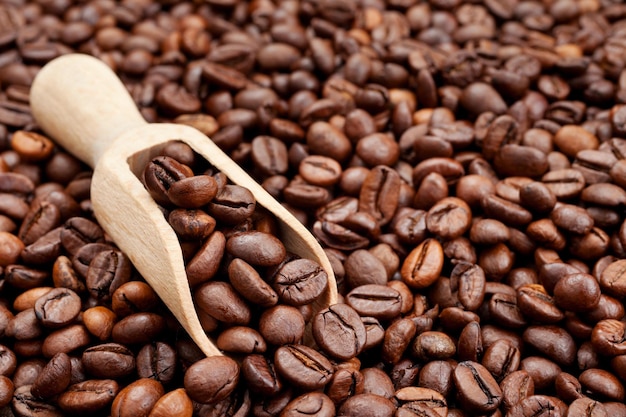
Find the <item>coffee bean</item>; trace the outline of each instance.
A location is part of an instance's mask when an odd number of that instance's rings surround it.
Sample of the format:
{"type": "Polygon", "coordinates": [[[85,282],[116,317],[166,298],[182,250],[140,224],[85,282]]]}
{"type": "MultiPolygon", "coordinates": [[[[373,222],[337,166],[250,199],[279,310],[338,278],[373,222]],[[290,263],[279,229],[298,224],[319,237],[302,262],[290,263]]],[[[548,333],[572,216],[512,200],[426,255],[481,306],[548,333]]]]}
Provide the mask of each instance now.
{"type": "Polygon", "coordinates": [[[568,409],[568,414],[572,413],[578,413],[581,415],[596,416],[608,415],[606,410],[602,403],[597,402],[589,398],[580,398],[573,401],[570,405],[568,409]]]}
{"type": "Polygon", "coordinates": [[[25,385],[15,389],[11,405],[16,414],[26,416],[32,416],[39,415],[48,417],[59,417],[63,415],[57,407],[42,400],[38,400],[31,392],[31,385],[25,385]]]}
{"type": "Polygon", "coordinates": [[[601,295],[599,283],[594,277],[588,274],[569,274],[560,279],[554,288],[554,295],[556,304],[563,309],[571,311],[587,311],[593,309],[599,304],[601,295]],[[572,292],[575,287],[577,296],[573,296],[572,292]],[[577,301],[573,302],[574,298],[577,301]]]}
{"type": "Polygon", "coordinates": [[[41,237],[55,228],[60,225],[61,215],[57,206],[48,202],[41,202],[32,206],[26,214],[18,233],[18,236],[26,246],[33,243],[41,237]]]}
{"type": "Polygon", "coordinates": [[[376,218],[382,226],[387,224],[391,219],[397,208],[399,193],[400,176],[396,172],[385,166],[380,165],[373,168],[366,177],[361,188],[359,196],[359,210],[367,212],[376,218]]]}
{"type": "Polygon", "coordinates": [[[586,394],[593,398],[598,398],[607,399],[611,401],[623,401],[625,393],[623,384],[610,372],[600,369],[587,369],[580,374],[579,379],[582,388],[586,394]]]}
{"type": "Polygon", "coordinates": [[[236,258],[229,264],[228,271],[230,282],[240,295],[249,301],[254,302],[264,307],[269,307],[275,305],[278,301],[278,296],[271,286],[265,282],[254,268],[243,260],[236,258]]]}
{"type": "Polygon", "coordinates": [[[585,182],[584,176],[578,171],[571,169],[561,169],[557,170],[554,170],[547,173],[542,177],[542,181],[552,192],[558,199],[565,199],[575,197],[583,190],[585,182]]]}
{"type": "Polygon", "coordinates": [[[452,339],[443,332],[430,331],[426,331],[419,334],[415,339],[412,346],[412,352],[418,359],[425,360],[444,360],[453,356],[456,351],[456,347],[452,339]]]}
{"type": "Polygon", "coordinates": [[[163,386],[158,381],[143,378],[136,381],[128,385],[117,394],[111,406],[111,416],[120,417],[133,415],[140,416],[147,416],[158,400],[163,396],[164,392],[163,386]]]}
{"type": "Polygon", "coordinates": [[[298,309],[294,307],[285,305],[278,305],[264,311],[259,320],[259,331],[262,337],[268,343],[276,345],[292,344],[300,342],[304,334],[305,328],[305,322],[304,318],[298,309]]]}
{"type": "Polygon", "coordinates": [[[167,190],[167,198],[175,205],[179,207],[191,209],[197,209],[209,203],[216,195],[218,191],[216,180],[212,177],[207,175],[197,175],[191,177],[183,178],[172,183],[167,190]]]}
{"type": "Polygon", "coordinates": [[[99,225],[87,219],[79,217],[73,217],[66,221],[61,232],[61,242],[63,246],[71,255],[75,255],[79,249],[90,243],[100,243],[104,241],[104,233],[99,225]]]}
{"type": "Polygon", "coordinates": [[[554,362],[548,359],[538,356],[529,356],[522,359],[520,363],[520,370],[526,371],[530,375],[533,380],[536,390],[540,391],[553,386],[554,382],[561,371],[561,368],[554,362]]]}
{"type": "Polygon", "coordinates": [[[355,369],[348,369],[340,368],[342,369],[337,369],[326,388],[327,396],[336,404],[341,403],[352,396],[362,393],[364,388],[364,378],[361,372],[355,369]]]}
{"type": "Polygon", "coordinates": [[[251,215],[256,206],[255,200],[251,193],[247,189],[235,185],[227,184],[209,204],[207,208],[209,214],[218,220],[227,224],[236,224],[240,223],[251,215]]]}
{"type": "Polygon", "coordinates": [[[427,239],[414,249],[411,252],[407,257],[402,266],[401,271],[402,280],[408,285],[413,288],[425,288],[432,284],[440,275],[443,265],[443,250],[440,243],[433,239],[427,239]]]}
{"type": "Polygon", "coordinates": [[[0,376],[0,387],[2,387],[2,394],[0,397],[0,406],[4,407],[8,406],[11,402],[14,393],[15,387],[11,379],[5,376],[0,376]]]}
{"type": "Polygon", "coordinates": [[[132,314],[115,323],[112,329],[112,338],[116,343],[133,344],[147,343],[151,341],[162,332],[165,326],[163,317],[155,313],[143,312],[132,314]]]}
{"type": "Polygon", "coordinates": [[[99,378],[110,379],[120,378],[129,374],[135,370],[135,358],[131,351],[122,345],[113,343],[104,344],[93,346],[85,350],[82,355],[82,362],[86,371],[95,377],[99,378]]]}
{"type": "Polygon", "coordinates": [[[531,396],[524,398],[510,409],[509,413],[516,413],[516,415],[524,416],[539,415],[549,415],[548,412],[553,414],[559,410],[558,406],[552,397],[541,395],[531,395],[531,396]]]}
{"type": "Polygon", "coordinates": [[[225,250],[226,244],[226,240],[224,234],[219,231],[214,231],[207,239],[199,249],[193,258],[186,265],[187,278],[191,286],[196,286],[211,279],[217,272],[225,250]]]}
{"type": "Polygon", "coordinates": [[[263,232],[250,231],[234,235],[226,240],[226,249],[228,253],[245,261],[254,265],[265,266],[271,266],[276,265],[282,261],[286,254],[286,250],[278,238],[263,232]]]}
{"type": "Polygon", "coordinates": [[[277,271],[273,281],[272,286],[281,301],[287,304],[298,306],[308,304],[318,298],[326,288],[328,284],[328,276],[318,263],[304,258],[290,261],[286,263],[277,271]]]}
{"type": "Polygon", "coordinates": [[[320,121],[316,121],[309,126],[306,136],[306,143],[312,153],[329,157],[341,163],[346,160],[352,151],[352,146],[349,140],[342,131],[325,122],[320,121]]]}
{"type": "Polygon", "coordinates": [[[312,321],[313,335],[317,344],[330,356],[338,359],[345,360],[351,359],[359,354],[363,348],[366,342],[366,329],[356,311],[347,305],[343,304],[336,304],[318,312],[312,321]]]}
{"type": "Polygon", "coordinates": [[[311,414],[318,415],[321,417],[330,417],[335,415],[335,406],[330,398],[322,393],[316,392],[314,393],[304,394],[292,400],[283,410],[280,414],[286,417],[298,417],[311,414]]]}
{"type": "Polygon", "coordinates": [[[70,323],[79,315],[81,308],[81,301],[77,294],[70,289],[62,288],[55,288],[48,292],[37,300],[34,306],[36,316],[44,326],[51,328],[58,328],[70,323]]]}
{"type": "Polygon", "coordinates": [[[312,390],[324,387],[329,381],[333,374],[333,368],[330,362],[320,353],[304,345],[286,345],[278,348],[275,353],[274,360],[277,371],[286,380],[298,387],[305,389],[312,390]]]}
{"type": "Polygon", "coordinates": [[[245,357],[241,366],[241,372],[243,377],[249,385],[251,390],[260,394],[270,396],[275,395],[283,388],[283,384],[277,374],[274,366],[267,358],[262,355],[256,354],[250,354],[245,357]]]}
{"type": "Polygon", "coordinates": [[[600,285],[603,290],[609,293],[618,297],[623,297],[626,293],[622,283],[622,272],[624,264],[623,260],[617,260],[606,267],[602,273],[600,277],[600,285]]]}
{"type": "Polygon", "coordinates": [[[454,372],[454,381],[461,400],[465,407],[481,412],[494,410],[499,406],[502,399],[502,391],[487,369],[477,363],[469,361],[465,361],[458,364],[454,372]]]}
{"type": "Polygon", "coordinates": [[[374,394],[363,394],[354,396],[345,401],[338,410],[337,416],[347,417],[360,416],[367,417],[374,416],[389,417],[393,416],[396,411],[396,406],[389,400],[374,394]]]}
{"type": "MultiPolygon", "coordinates": [[[[86,276],[86,282],[88,291],[96,298],[108,301],[118,287],[129,281],[131,273],[131,265],[127,256],[120,251],[110,250],[104,250],[97,253],[89,263],[89,267],[86,276]]],[[[75,259],[81,260],[80,252],[78,252],[75,259]]]]}
{"type": "Polygon", "coordinates": [[[176,370],[176,361],[177,357],[174,349],[166,343],[160,342],[152,342],[141,348],[136,357],[136,367],[138,375],[142,378],[152,378],[164,384],[169,383],[174,377],[176,370]]]}
{"type": "Polygon", "coordinates": [[[395,290],[386,286],[372,284],[368,284],[356,288],[346,295],[346,303],[355,310],[362,316],[368,316],[380,319],[390,319],[399,315],[402,306],[400,294],[395,290]]]}
{"type": "Polygon", "coordinates": [[[216,402],[229,396],[233,391],[238,383],[240,370],[238,364],[228,357],[216,356],[203,359],[193,364],[187,371],[184,378],[184,385],[187,393],[192,400],[202,403],[216,402]]]}
{"type": "Polygon", "coordinates": [[[564,314],[557,306],[553,297],[548,294],[543,286],[536,284],[521,285],[517,290],[517,305],[522,313],[526,316],[541,323],[557,323],[564,318],[564,314]]]}
{"type": "Polygon", "coordinates": [[[64,411],[70,413],[91,413],[96,412],[110,406],[120,389],[118,383],[111,379],[93,379],[68,386],[66,391],[59,396],[58,401],[59,407],[64,411]]]}
{"type": "Polygon", "coordinates": [[[149,417],[161,417],[174,415],[178,415],[182,417],[191,417],[193,412],[193,404],[182,387],[164,394],[155,404],[150,412],[149,417]]]}
{"type": "Polygon", "coordinates": [[[70,359],[65,353],[59,353],[54,356],[51,359],[41,371],[33,383],[30,390],[33,396],[37,398],[46,399],[62,393],[70,385],[71,369],[70,359]]]}

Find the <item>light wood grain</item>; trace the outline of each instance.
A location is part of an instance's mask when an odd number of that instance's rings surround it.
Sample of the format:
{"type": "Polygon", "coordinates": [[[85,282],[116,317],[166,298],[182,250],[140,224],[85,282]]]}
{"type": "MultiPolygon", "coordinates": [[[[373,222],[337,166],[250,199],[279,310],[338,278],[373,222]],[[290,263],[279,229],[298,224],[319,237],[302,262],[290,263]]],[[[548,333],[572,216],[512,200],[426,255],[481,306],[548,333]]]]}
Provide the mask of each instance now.
{"type": "Polygon", "coordinates": [[[193,339],[208,357],[222,354],[206,336],[196,315],[186,277],[181,249],[177,237],[160,210],[138,178],[145,165],[172,139],[184,142],[227,175],[232,182],[248,188],[254,195],[258,203],[274,214],[279,221],[281,238],[287,249],[303,257],[315,260],[326,270],[329,278],[328,290],[314,304],[315,311],[335,303],[337,298],[335,278],[329,261],[319,244],[308,230],[206,136],[194,128],[173,124],[147,124],[141,116],[123,84],[105,64],[89,55],[72,54],[58,58],[45,66],[38,74],[31,89],[31,105],[34,117],[41,128],[66,149],[94,168],[91,196],[95,216],[103,228],[129,257],[137,269],[158,294],[193,339]]]}

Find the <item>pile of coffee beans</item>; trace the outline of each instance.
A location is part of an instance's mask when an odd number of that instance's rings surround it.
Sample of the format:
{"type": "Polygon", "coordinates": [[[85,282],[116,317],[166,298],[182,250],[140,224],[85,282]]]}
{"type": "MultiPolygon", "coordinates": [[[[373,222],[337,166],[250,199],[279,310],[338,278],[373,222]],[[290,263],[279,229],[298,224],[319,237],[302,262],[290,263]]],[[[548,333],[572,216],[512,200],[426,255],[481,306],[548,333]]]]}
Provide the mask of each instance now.
{"type": "MultiPolygon", "coordinates": [[[[317,262],[288,253],[279,236],[277,220],[257,207],[254,195],[244,187],[229,183],[227,178],[212,167],[203,167],[207,163],[189,147],[181,142],[172,142],[165,147],[162,155],[151,160],[143,172],[142,180],[152,196],[160,205],[185,251],[187,277],[202,327],[216,342],[218,348],[227,354],[240,356],[246,387],[257,394],[274,395],[281,391],[283,384],[275,374],[277,369],[284,381],[312,390],[323,388],[334,372],[332,365],[324,356],[309,347],[301,345],[305,337],[305,328],[314,316],[313,335],[325,352],[344,360],[351,359],[359,353],[365,340],[365,328],[356,311],[344,304],[317,312],[312,305],[327,289],[329,282],[327,273],[317,262]],[[359,338],[355,341],[348,339],[349,334],[336,335],[336,330],[351,330],[356,323],[359,338]],[[310,362],[318,363],[318,369],[305,364],[310,362]]],[[[206,358],[193,364],[185,374],[184,385],[191,398],[201,403],[213,403],[227,398],[237,386],[240,372],[239,365],[232,358],[206,358]]]]}
{"type": "MultiPolygon", "coordinates": [[[[177,2],[169,0],[8,0],[0,4],[0,411],[17,416],[301,416],[625,416],[626,348],[626,5],[620,0],[209,0],[177,2]],[[72,51],[98,56],[120,76],[146,120],[184,123],[208,135],[312,231],[327,253],[337,279],[340,302],[317,315],[284,299],[276,305],[276,319],[310,318],[313,343],[270,338],[284,333],[262,330],[259,300],[250,306],[250,326],[221,320],[214,311],[197,308],[208,331],[227,356],[207,360],[93,217],[89,195],[91,171],[42,134],[29,111],[29,89],[38,70],[53,58],[72,51]]],[[[235,256],[227,250],[212,278],[205,278],[212,266],[197,255],[217,231],[229,238],[252,232],[228,214],[221,218],[207,207],[230,185],[222,175],[183,158],[187,151],[174,145],[163,155],[193,169],[166,197],[153,193],[180,239],[193,289],[222,285],[257,274],[278,296],[270,266],[256,267],[240,253],[250,250],[244,241],[235,256]],[[199,215],[198,228],[187,229],[192,212],[199,215]]],[[[272,221],[261,211],[251,217],[254,230],[274,234],[272,221]]]]}

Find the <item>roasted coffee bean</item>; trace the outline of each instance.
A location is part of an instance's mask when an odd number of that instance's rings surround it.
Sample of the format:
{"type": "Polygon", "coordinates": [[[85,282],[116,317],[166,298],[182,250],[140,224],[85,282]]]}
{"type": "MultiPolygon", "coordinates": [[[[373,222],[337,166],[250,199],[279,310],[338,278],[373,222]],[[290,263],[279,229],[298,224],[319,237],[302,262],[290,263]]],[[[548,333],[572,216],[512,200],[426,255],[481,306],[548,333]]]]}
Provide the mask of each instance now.
{"type": "Polygon", "coordinates": [[[0,407],[4,407],[8,406],[11,402],[14,393],[15,387],[11,379],[5,376],[0,376],[0,384],[2,395],[0,395],[0,407]]]}
{"type": "Polygon", "coordinates": [[[317,392],[304,394],[294,399],[288,403],[280,414],[286,417],[298,417],[308,415],[317,415],[321,417],[328,417],[335,416],[335,406],[331,399],[325,394],[317,392]]]}
{"type": "MultiPolygon", "coordinates": [[[[192,177],[193,173],[189,167],[179,162],[172,158],[166,156],[162,156],[154,159],[146,166],[143,177],[146,185],[152,196],[158,204],[167,205],[172,205],[167,194],[172,184],[187,177],[192,177]]],[[[169,89],[163,91],[162,95],[164,96],[169,89]]]]}
{"type": "Polygon", "coordinates": [[[66,221],[61,232],[61,242],[63,246],[71,255],[75,255],[80,248],[90,243],[102,243],[104,240],[104,233],[101,227],[97,224],[85,218],[77,217],[73,217],[66,221]]]}
{"type": "Polygon", "coordinates": [[[509,341],[505,340],[498,340],[492,344],[485,350],[482,361],[482,365],[489,370],[496,380],[496,381],[501,382],[508,374],[517,370],[520,364],[521,354],[520,350],[509,341]]]}
{"type": "Polygon", "coordinates": [[[521,312],[526,316],[541,323],[557,323],[564,318],[564,314],[557,306],[553,297],[548,294],[543,286],[536,284],[521,285],[517,290],[517,305],[521,312]]]}
{"type": "Polygon", "coordinates": [[[16,414],[26,416],[38,415],[54,417],[59,417],[64,414],[54,405],[42,400],[38,400],[31,392],[31,385],[25,385],[15,389],[11,405],[16,414]]]}
{"type": "Polygon", "coordinates": [[[487,215],[501,221],[506,224],[512,226],[523,226],[528,224],[532,219],[532,214],[521,206],[517,204],[494,195],[485,195],[481,200],[481,206],[487,215]]]}
{"type": "Polygon", "coordinates": [[[476,320],[465,325],[459,336],[457,344],[457,352],[459,359],[472,361],[476,362],[483,352],[483,344],[480,324],[476,320]]]}
{"type": "Polygon", "coordinates": [[[38,204],[32,205],[23,220],[20,228],[18,232],[18,236],[26,246],[35,242],[41,237],[55,228],[60,225],[61,214],[57,206],[49,202],[44,201],[38,204]]]}
{"type": "Polygon", "coordinates": [[[379,221],[381,225],[387,224],[391,219],[397,208],[398,203],[400,178],[397,172],[383,165],[380,165],[373,168],[366,177],[361,188],[359,196],[359,209],[370,214],[379,221]]]}
{"type": "Polygon", "coordinates": [[[271,266],[276,265],[282,261],[286,255],[286,251],[279,239],[267,233],[253,231],[236,234],[228,238],[226,242],[226,251],[234,256],[242,259],[250,264],[262,266],[271,266]]]}
{"type": "Polygon", "coordinates": [[[328,284],[328,277],[326,273],[319,264],[308,259],[303,258],[293,260],[286,263],[278,270],[272,282],[272,286],[281,301],[287,304],[298,306],[308,304],[312,302],[319,297],[326,288],[328,284]]]}
{"type": "Polygon", "coordinates": [[[182,387],[167,393],[156,402],[150,412],[149,417],[161,417],[175,415],[182,417],[191,417],[193,413],[193,404],[182,387]]]}
{"type": "Polygon", "coordinates": [[[327,394],[332,401],[337,404],[341,403],[351,396],[362,393],[364,388],[364,379],[363,375],[359,370],[353,369],[347,369],[341,368],[336,370],[327,386],[326,391],[327,394]]]}
{"type": "Polygon", "coordinates": [[[354,396],[345,401],[338,410],[337,416],[348,417],[359,416],[368,417],[372,416],[389,417],[393,416],[396,411],[396,407],[392,401],[374,394],[369,394],[366,393],[354,396]]]}
{"type": "Polygon", "coordinates": [[[389,363],[396,364],[401,358],[416,334],[417,328],[414,322],[410,319],[404,318],[406,319],[400,319],[391,324],[385,332],[385,336],[382,348],[382,356],[385,361],[389,363]]]}
{"type": "Polygon", "coordinates": [[[331,363],[320,353],[304,345],[286,345],[278,348],[275,353],[274,357],[274,361],[277,371],[284,379],[298,387],[305,389],[312,390],[318,389],[323,387],[328,383],[334,372],[331,363]]]}
{"type": "Polygon", "coordinates": [[[509,410],[510,415],[531,416],[540,416],[558,413],[558,415],[562,415],[557,404],[555,403],[556,398],[542,395],[532,395],[522,399],[509,410]]]}
{"type": "Polygon", "coordinates": [[[256,202],[252,194],[246,188],[235,185],[228,184],[222,189],[212,201],[208,204],[207,209],[209,214],[219,221],[228,224],[237,224],[242,222],[252,214],[256,206],[256,202]]]}
{"type": "Polygon", "coordinates": [[[336,161],[328,157],[317,155],[310,155],[302,160],[298,168],[300,174],[304,180],[311,184],[324,187],[334,185],[339,181],[342,174],[342,169],[340,164],[336,161]]]}
{"type": "Polygon", "coordinates": [[[597,398],[606,399],[610,401],[623,401],[625,393],[623,384],[610,372],[600,369],[587,369],[580,374],[579,379],[583,392],[593,398],[597,398]]]}
{"type": "Polygon", "coordinates": [[[78,295],[70,289],[64,288],[55,288],[48,292],[37,300],[34,306],[35,314],[38,319],[45,327],[54,328],[59,328],[72,322],[79,314],[81,310],[81,301],[78,295]]]}
{"type": "Polygon", "coordinates": [[[224,234],[219,231],[214,231],[206,240],[186,266],[187,278],[192,287],[209,280],[217,273],[226,247],[226,240],[224,234]]]}
{"type": "Polygon", "coordinates": [[[185,374],[184,381],[184,385],[187,393],[192,400],[202,403],[208,403],[222,400],[229,396],[235,388],[239,380],[240,369],[238,364],[233,360],[227,357],[216,356],[203,359],[190,366],[185,374]]]}
{"type": "Polygon", "coordinates": [[[561,371],[561,368],[554,362],[540,356],[526,356],[520,363],[520,370],[524,370],[532,377],[536,390],[540,391],[553,386],[554,382],[561,371]]]}
{"type": "Polygon", "coordinates": [[[102,341],[109,339],[111,335],[113,327],[117,318],[113,311],[103,306],[96,306],[83,311],[82,320],[88,331],[102,341]]]}
{"type": "Polygon", "coordinates": [[[201,240],[209,236],[215,228],[216,224],[215,219],[214,219],[203,211],[195,209],[176,209],[171,211],[168,217],[168,222],[179,236],[184,239],[199,239],[201,240]]]}
{"type": "Polygon", "coordinates": [[[592,416],[599,416],[608,415],[606,410],[602,403],[600,403],[589,398],[580,398],[573,401],[570,405],[568,409],[568,415],[575,415],[573,414],[592,416]]]}
{"type": "MultiPolygon", "coordinates": [[[[42,236],[30,245],[23,248],[21,252],[21,257],[23,261],[29,264],[46,264],[50,262],[54,262],[61,254],[62,245],[61,244],[60,236],[62,228],[58,227],[42,236]]],[[[9,251],[14,250],[10,242],[6,242],[7,246],[5,250],[9,251]]],[[[12,263],[15,263],[16,258],[12,263]]]]}
{"type": "Polygon", "coordinates": [[[418,359],[427,361],[434,360],[444,360],[452,357],[456,352],[456,347],[453,341],[449,336],[442,332],[432,331],[426,331],[419,334],[415,339],[412,345],[412,352],[418,359]]]}
{"type": "Polygon", "coordinates": [[[152,288],[146,283],[139,281],[131,281],[120,286],[113,294],[111,302],[112,309],[120,318],[138,312],[150,311],[159,303],[158,297],[152,288]]]}
{"type": "Polygon", "coordinates": [[[585,185],[585,180],[583,175],[578,171],[571,169],[561,169],[559,170],[554,170],[547,173],[542,177],[542,181],[552,192],[558,199],[566,199],[574,197],[580,194],[585,185]]]}
{"type": "Polygon", "coordinates": [[[264,311],[259,320],[259,331],[264,340],[268,343],[273,344],[278,346],[288,344],[299,343],[304,335],[305,327],[305,321],[301,312],[295,307],[284,305],[278,305],[264,311]]]}
{"type": "Polygon", "coordinates": [[[132,314],[115,323],[112,329],[112,338],[115,343],[136,344],[147,343],[151,341],[162,332],[165,326],[164,318],[156,313],[144,312],[132,314]]]}
{"type": "Polygon", "coordinates": [[[373,317],[377,319],[389,319],[399,316],[402,305],[400,293],[390,287],[373,284],[359,286],[346,295],[346,302],[351,307],[361,316],[366,316],[373,317]]]}
{"type": "Polygon", "coordinates": [[[363,394],[374,394],[386,398],[392,398],[395,391],[391,378],[383,370],[376,368],[366,368],[361,370],[361,374],[363,375],[363,394]]]}
{"type": "Polygon", "coordinates": [[[514,406],[524,399],[533,395],[534,395],[534,383],[532,378],[526,371],[518,370],[509,374],[501,381],[500,386],[502,393],[502,405],[506,410],[510,410],[514,406]]]}
{"type": "Polygon", "coordinates": [[[110,379],[114,379],[122,377],[132,373],[135,369],[135,358],[131,351],[122,345],[115,343],[108,343],[91,347],[85,350],[82,355],[82,364],[87,372],[97,378],[110,379]]]}
{"type": "Polygon", "coordinates": [[[464,307],[471,311],[477,310],[483,302],[486,280],[484,272],[480,266],[461,261],[457,263],[451,274],[451,279],[450,283],[451,289],[458,291],[459,300],[464,307]]]}
{"type": "Polygon", "coordinates": [[[345,360],[351,359],[359,354],[363,348],[366,342],[366,329],[356,311],[346,304],[335,304],[317,313],[312,322],[313,336],[316,342],[328,355],[338,359],[345,360]]]}
{"type": "Polygon", "coordinates": [[[623,282],[626,276],[623,277],[623,273],[625,264],[624,260],[617,260],[610,264],[605,268],[600,277],[600,285],[603,290],[618,297],[623,297],[626,293],[626,288],[623,282]]]}
{"type": "Polygon", "coordinates": [[[64,411],[70,413],[90,413],[98,411],[110,406],[119,391],[119,387],[118,383],[110,379],[93,379],[68,386],[66,391],[59,396],[58,401],[59,407],[64,411]]]}
{"type": "MultiPolygon", "coordinates": [[[[109,300],[117,288],[129,281],[132,270],[130,261],[126,255],[119,251],[111,250],[104,250],[99,252],[91,259],[86,276],[86,283],[88,291],[97,299],[105,300],[109,300]]],[[[75,258],[81,260],[80,253],[78,252],[75,258]]]]}
{"type": "Polygon", "coordinates": [[[136,367],[138,375],[142,378],[152,378],[164,384],[169,383],[174,377],[176,370],[176,361],[177,357],[176,352],[171,346],[166,343],[160,342],[153,342],[144,346],[138,353],[136,359],[136,367]]]}
{"type": "Polygon", "coordinates": [[[454,380],[457,391],[464,406],[478,412],[483,412],[493,410],[499,407],[502,397],[502,391],[488,370],[478,363],[467,361],[458,363],[454,373],[454,380]]]}
{"type": "Polygon", "coordinates": [[[64,392],[70,383],[71,373],[71,364],[70,359],[65,353],[58,353],[50,359],[48,363],[41,371],[31,386],[30,392],[37,398],[47,399],[64,392]]]}
{"type": "Polygon", "coordinates": [[[373,317],[363,317],[362,315],[361,319],[366,331],[366,342],[364,346],[364,350],[367,350],[378,345],[383,342],[385,330],[381,324],[379,320],[373,317]]]}
{"type": "Polygon", "coordinates": [[[278,296],[269,284],[264,281],[256,270],[249,264],[243,260],[236,258],[229,264],[228,271],[229,280],[232,285],[242,297],[263,307],[270,307],[274,305],[278,302],[278,296]]]}
{"type": "Polygon", "coordinates": [[[587,274],[569,274],[560,279],[554,288],[554,300],[558,306],[566,310],[579,312],[592,310],[599,305],[601,293],[597,280],[591,275],[587,274]],[[574,288],[576,289],[576,295],[571,294],[574,288]]]}
{"type": "Polygon", "coordinates": [[[248,384],[251,390],[260,394],[270,396],[275,395],[284,387],[276,372],[274,365],[265,356],[258,354],[250,354],[245,357],[241,365],[241,373],[243,377],[248,384]]]}
{"type": "Polygon", "coordinates": [[[437,241],[433,239],[427,239],[414,249],[413,249],[404,262],[401,269],[401,275],[404,282],[412,288],[425,288],[432,284],[440,275],[443,265],[443,250],[441,244],[437,241]]]}
{"type": "Polygon", "coordinates": [[[150,379],[143,378],[136,381],[128,385],[117,394],[111,406],[111,416],[120,417],[133,415],[138,416],[147,416],[156,403],[164,395],[164,389],[160,382],[150,379]]]}

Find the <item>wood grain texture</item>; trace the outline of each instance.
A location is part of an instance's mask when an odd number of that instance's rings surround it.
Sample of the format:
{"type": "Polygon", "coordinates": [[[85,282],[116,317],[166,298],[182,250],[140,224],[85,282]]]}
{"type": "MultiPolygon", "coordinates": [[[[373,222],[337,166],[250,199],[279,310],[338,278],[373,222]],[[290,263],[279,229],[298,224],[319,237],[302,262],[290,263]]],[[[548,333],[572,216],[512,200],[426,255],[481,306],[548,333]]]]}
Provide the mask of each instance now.
{"type": "Polygon", "coordinates": [[[36,77],[31,90],[31,105],[36,121],[45,132],[67,150],[94,168],[91,196],[95,216],[103,228],[129,257],[138,271],[154,289],[193,339],[208,357],[222,354],[206,336],[196,315],[185,271],[181,249],[176,235],[139,179],[141,173],[148,162],[159,153],[168,141],[177,140],[187,144],[225,174],[234,183],[248,188],[256,198],[257,202],[275,215],[279,221],[281,239],[288,250],[306,258],[316,260],[327,272],[329,279],[328,289],[314,304],[315,311],[337,302],[337,292],[335,278],[329,261],[318,242],[305,227],[206,136],[194,128],[175,124],[146,124],[123,84],[105,64],[93,57],[77,54],[72,54],[58,58],[45,66],[36,77]]]}

